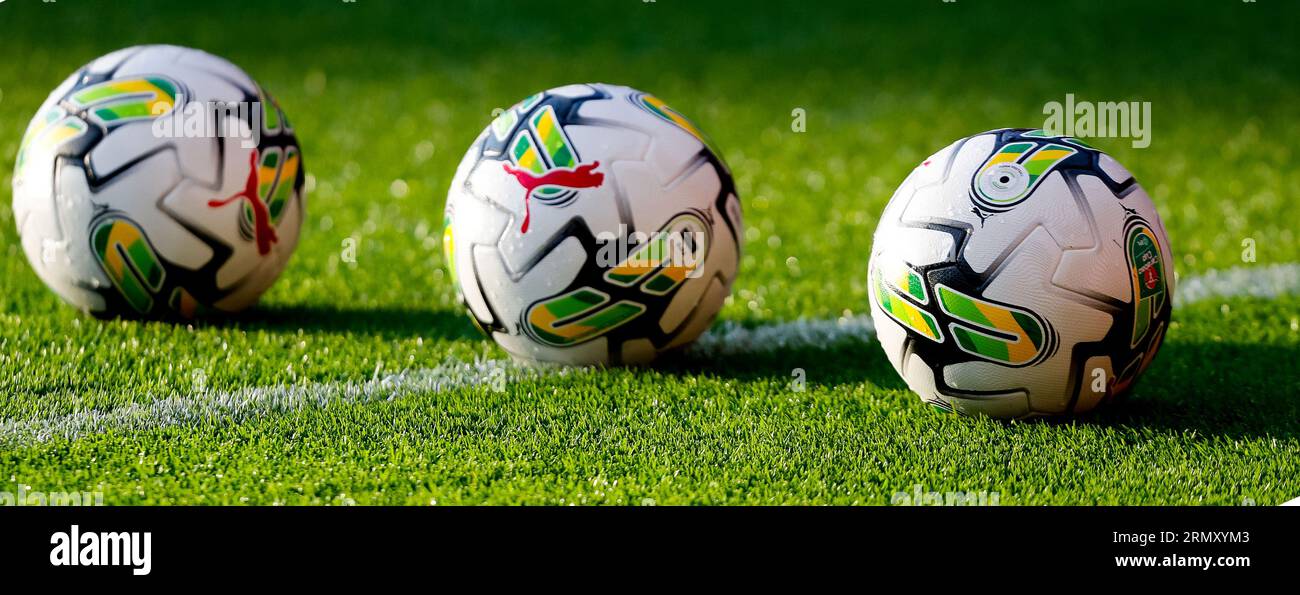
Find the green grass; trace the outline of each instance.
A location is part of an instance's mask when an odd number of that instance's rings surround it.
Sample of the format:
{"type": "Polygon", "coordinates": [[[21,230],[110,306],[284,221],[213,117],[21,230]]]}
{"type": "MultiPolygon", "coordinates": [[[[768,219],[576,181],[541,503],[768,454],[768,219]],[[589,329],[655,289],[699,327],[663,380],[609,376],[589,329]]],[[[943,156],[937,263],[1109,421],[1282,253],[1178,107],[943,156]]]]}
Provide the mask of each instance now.
{"type": "MultiPolygon", "coordinates": [[[[1044,104],[1072,92],[1081,99],[1152,101],[1153,144],[1139,151],[1114,138],[1096,141],[1133,170],[1163,211],[1181,276],[1240,264],[1241,240],[1255,239],[1259,265],[1300,261],[1290,207],[1300,186],[1293,140],[1300,137],[1296,8],[1280,3],[1151,4],[1077,2],[1052,13],[1032,3],[729,3],[606,1],[564,11],[531,3],[441,6],[364,0],[295,6],[246,3],[200,13],[172,3],[146,2],[127,12],[120,3],[0,4],[0,52],[15,59],[0,61],[0,167],[5,194],[22,130],[47,92],[82,63],[118,47],[155,41],[192,45],[233,59],[276,94],[297,127],[314,184],[301,243],[289,268],[256,309],[226,324],[96,322],[65,306],[41,284],[25,261],[8,208],[0,216],[0,419],[23,421],[149,402],[193,391],[198,373],[212,390],[343,381],[504,354],[470,326],[441,267],[442,200],[459,157],[496,108],[560,83],[600,80],[651,90],[704,125],[733,167],[746,212],[743,272],[722,317],[748,324],[866,313],[865,255],[878,214],[894,188],[920,159],[957,138],[996,127],[1038,125],[1044,104]],[[360,239],[357,264],[339,258],[345,238],[360,239]],[[790,132],[790,112],[807,110],[807,133],[790,132]],[[411,188],[401,199],[388,191],[398,178],[411,188]]],[[[1203,301],[1177,310],[1166,346],[1125,407],[1083,421],[1011,424],[935,413],[907,391],[873,342],[674,362],[659,367],[528,378],[498,393],[475,386],[368,403],[339,402],[235,423],[217,418],[183,426],[0,446],[0,491],[102,490],[108,503],[860,503],[887,503],[897,490],[997,491],[1002,503],[1273,504],[1300,496],[1299,298],[1203,301]],[[808,391],[789,390],[790,369],[807,369],[808,391]]]]}

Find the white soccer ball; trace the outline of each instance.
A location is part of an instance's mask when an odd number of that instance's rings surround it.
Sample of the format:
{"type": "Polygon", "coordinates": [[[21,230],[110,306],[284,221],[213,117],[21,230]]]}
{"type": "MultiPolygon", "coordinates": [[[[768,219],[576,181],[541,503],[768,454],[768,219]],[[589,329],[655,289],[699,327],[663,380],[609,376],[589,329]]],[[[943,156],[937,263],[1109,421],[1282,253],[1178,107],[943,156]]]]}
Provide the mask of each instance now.
{"type": "Polygon", "coordinates": [[[469,148],[452,181],[446,206],[444,245],[446,261],[472,319],[518,360],[578,364],[648,363],[661,353],[690,343],[710,325],[729,294],[738,269],[741,210],[729,170],[695,125],[655,97],[630,88],[603,84],[569,85],[533,95],[500,114],[469,148]]]}
{"type": "Polygon", "coordinates": [[[1049,136],[1041,130],[1009,129],[989,132],[957,141],[927,159],[910,174],[891,199],[877,226],[869,268],[872,313],[880,342],[894,368],[923,400],[945,409],[1011,418],[1082,413],[1125,394],[1156,355],[1169,323],[1175,279],[1169,241],[1153,202],[1118,161],[1074,138],[1049,136]]]}
{"type": "Polygon", "coordinates": [[[13,208],[24,251],[39,277],[68,303],[98,316],[189,317],[209,311],[235,312],[252,304],[276,280],[296,246],[303,214],[303,172],[301,152],[293,130],[276,103],[241,69],[222,59],[197,50],[171,46],[142,46],[124,49],[99,58],[71,75],[49,96],[26,131],[17,156],[13,187],[13,208]]]}

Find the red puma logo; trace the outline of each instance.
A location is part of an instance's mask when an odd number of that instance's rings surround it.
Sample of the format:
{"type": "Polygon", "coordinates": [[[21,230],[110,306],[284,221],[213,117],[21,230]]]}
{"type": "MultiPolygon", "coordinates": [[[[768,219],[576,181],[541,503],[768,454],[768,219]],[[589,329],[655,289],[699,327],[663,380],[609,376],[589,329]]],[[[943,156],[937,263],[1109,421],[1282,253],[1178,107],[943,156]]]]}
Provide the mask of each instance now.
{"type": "Polygon", "coordinates": [[[529,200],[534,190],[544,186],[553,186],[577,189],[598,187],[603,184],[604,174],[593,171],[600,165],[598,161],[587,164],[580,164],[575,168],[556,168],[539,175],[514,166],[508,162],[504,162],[503,166],[506,172],[514,176],[525,189],[525,215],[521,228],[521,233],[526,233],[529,227],[530,215],[529,200]]]}
{"type": "Polygon", "coordinates": [[[276,230],[272,227],[269,210],[259,195],[258,188],[259,184],[258,173],[258,151],[254,150],[250,157],[250,170],[243,190],[230,197],[219,200],[209,200],[208,207],[220,207],[238,199],[247,199],[253,209],[255,238],[259,253],[264,256],[270,252],[271,244],[278,241],[276,230]]]}

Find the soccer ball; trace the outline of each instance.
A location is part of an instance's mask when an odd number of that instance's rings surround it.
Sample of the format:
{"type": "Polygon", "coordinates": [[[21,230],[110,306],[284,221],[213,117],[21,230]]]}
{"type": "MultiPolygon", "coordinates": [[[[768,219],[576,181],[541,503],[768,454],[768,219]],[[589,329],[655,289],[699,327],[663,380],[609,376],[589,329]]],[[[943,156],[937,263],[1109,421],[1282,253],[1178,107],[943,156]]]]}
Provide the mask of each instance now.
{"type": "Polygon", "coordinates": [[[693,123],[652,95],[622,86],[582,83],[534,94],[500,114],[474,142],[461,162],[449,189],[444,222],[445,261],[473,320],[518,361],[576,364],[628,364],[649,362],[658,355],[691,342],[708,327],[727,298],[738,268],[741,209],[731,176],[716,150],[693,123]]]}
{"type": "Polygon", "coordinates": [[[301,151],[290,124],[275,102],[237,66],[202,51],[172,46],[140,46],[117,51],[97,59],[71,75],[46,100],[27,129],[18,152],[13,183],[13,208],[24,251],[39,277],[67,302],[94,315],[160,318],[238,311],[254,303],[279,275],[297,243],[303,212],[303,172],[301,151]]]}
{"type": "Polygon", "coordinates": [[[1155,356],[1169,323],[1174,283],[1169,241],[1152,200],[1118,161],[1074,138],[1051,136],[1042,130],[1008,129],[988,132],[957,141],[917,166],[892,197],[876,229],[869,269],[869,295],[878,338],[894,368],[923,400],[944,409],[1012,418],[1083,413],[1126,393],[1155,356]]]}

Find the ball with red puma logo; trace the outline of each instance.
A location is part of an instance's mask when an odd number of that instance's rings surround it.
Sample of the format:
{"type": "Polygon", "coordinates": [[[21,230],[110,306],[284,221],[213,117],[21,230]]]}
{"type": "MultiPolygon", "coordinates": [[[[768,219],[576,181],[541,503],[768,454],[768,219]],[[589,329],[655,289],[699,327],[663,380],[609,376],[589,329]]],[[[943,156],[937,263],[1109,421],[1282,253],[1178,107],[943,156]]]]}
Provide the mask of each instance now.
{"type": "Polygon", "coordinates": [[[447,196],[444,232],[445,261],[472,320],[518,361],[575,364],[642,364],[690,343],[710,325],[729,294],[739,266],[741,209],[731,174],[716,149],[694,123],[656,97],[629,87],[580,83],[535,94],[501,112],[474,142],[460,164],[447,196]]]}
{"type": "Polygon", "coordinates": [[[207,313],[237,312],[254,303],[280,275],[297,243],[304,203],[302,154],[293,127],[272,97],[240,68],[223,59],[197,50],[172,46],[142,46],[123,49],[94,60],[67,78],[46,100],[27,129],[18,152],[13,180],[13,206],[24,250],[37,275],[68,303],[100,317],[188,318],[207,313]]]}

